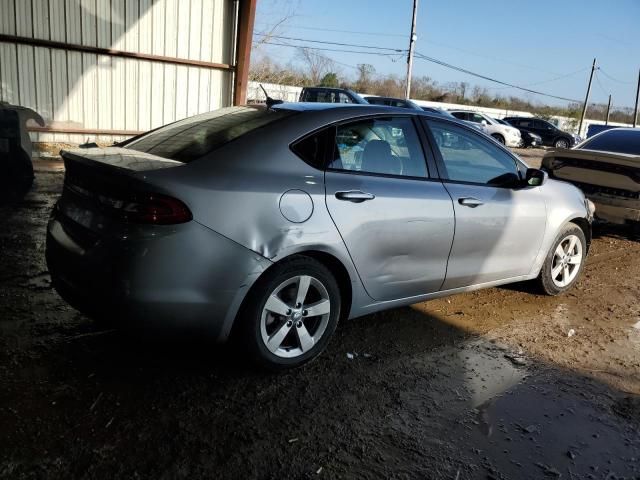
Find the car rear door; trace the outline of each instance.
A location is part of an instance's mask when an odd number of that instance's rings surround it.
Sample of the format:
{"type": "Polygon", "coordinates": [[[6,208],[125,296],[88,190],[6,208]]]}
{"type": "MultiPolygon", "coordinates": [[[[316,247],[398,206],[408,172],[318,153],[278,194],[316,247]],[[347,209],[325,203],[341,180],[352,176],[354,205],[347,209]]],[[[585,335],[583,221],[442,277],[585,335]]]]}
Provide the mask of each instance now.
{"type": "MultiPolygon", "coordinates": [[[[327,208],[344,241],[367,292],[373,299],[382,301],[410,297],[440,290],[445,277],[448,257],[454,233],[454,213],[451,198],[440,181],[431,177],[421,140],[424,133],[411,115],[399,116],[374,117],[346,122],[336,126],[333,133],[335,140],[325,176],[327,208]]],[[[431,157],[431,170],[436,171],[431,157]]]]}
{"type": "Polygon", "coordinates": [[[546,209],[544,200],[537,187],[515,187],[514,181],[520,178],[522,173],[515,159],[504,149],[470,129],[445,121],[428,120],[439,170],[444,185],[453,199],[456,218],[455,236],[448,264],[447,276],[442,290],[458,288],[527,275],[530,271],[541,246],[546,224],[546,209]]]}

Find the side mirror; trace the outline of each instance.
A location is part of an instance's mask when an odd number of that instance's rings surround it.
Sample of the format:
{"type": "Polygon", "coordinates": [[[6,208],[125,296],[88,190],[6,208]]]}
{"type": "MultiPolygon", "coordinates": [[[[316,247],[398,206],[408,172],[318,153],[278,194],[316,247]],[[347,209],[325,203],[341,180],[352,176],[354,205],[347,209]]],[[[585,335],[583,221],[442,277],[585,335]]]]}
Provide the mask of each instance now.
{"type": "Polygon", "coordinates": [[[529,168],[526,172],[526,185],[534,187],[541,186],[545,183],[548,178],[548,174],[544,171],[539,169],[529,168]]]}
{"type": "Polygon", "coordinates": [[[488,125],[487,121],[483,119],[481,122],[481,123],[483,126],[487,126],[488,125]]]}

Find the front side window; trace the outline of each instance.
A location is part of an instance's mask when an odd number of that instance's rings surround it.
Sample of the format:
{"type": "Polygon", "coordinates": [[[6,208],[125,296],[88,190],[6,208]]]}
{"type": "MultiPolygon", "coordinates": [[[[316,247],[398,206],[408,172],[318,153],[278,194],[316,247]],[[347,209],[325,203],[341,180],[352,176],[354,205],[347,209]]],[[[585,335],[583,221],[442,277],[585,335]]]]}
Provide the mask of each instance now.
{"type": "Polygon", "coordinates": [[[465,120],[468,118],[466,112],[451,112],[453,116],[461,120],[465,120]]]}
{"type": "Polygon", "coordinates": [[[336,126],[335,147],[333,157],[329,165],[329,169],[357,172],[427,178],[427,169],[424,155],[415,126],[411,118],[407,117],[384,117],[363,120],[336,126]]]}
{"type": "Polygon", "coordinates": [[[486,123],[486,120],[482,115],[475,113],[471,114],[470,115],[470,121],[477,123],[482,123],[484,120],[486,123]]]}
{"type": "Polygon", "coordinates": [[[353,103],[350,97],[346,94],[342,92],[339,92],[339,103],[353,103]]]}
{"type": "Polygon", "coordinates": [[[556,128],[550,124],[544,121],[538,120],[536,120],[535,123],[535,128],[545,130],[553,130],[556,128]]]}
{"type": "Polygon", "coordinates": [[[430,121],[429,124],[442,158],[445,170],[444,174],[449,180],[462,182],[495,186],[507,185],[520,177],[516,161],[507,153],[493,143],[465,129],[449,123],[430,121]]]}

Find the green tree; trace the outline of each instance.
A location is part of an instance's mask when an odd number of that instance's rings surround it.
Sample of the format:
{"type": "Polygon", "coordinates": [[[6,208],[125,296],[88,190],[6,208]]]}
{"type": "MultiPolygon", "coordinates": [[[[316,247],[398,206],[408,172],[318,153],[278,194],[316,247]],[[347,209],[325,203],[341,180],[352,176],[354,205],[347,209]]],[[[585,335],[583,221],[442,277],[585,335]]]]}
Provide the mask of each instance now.
{"type": "Polygon", "coordinates": [[[319,86],[327,87],[331,87],[335,88],[339,86],[340,84],[337,73],[333,72],[329,72],[323,76],[319,84],[319,86]]]}

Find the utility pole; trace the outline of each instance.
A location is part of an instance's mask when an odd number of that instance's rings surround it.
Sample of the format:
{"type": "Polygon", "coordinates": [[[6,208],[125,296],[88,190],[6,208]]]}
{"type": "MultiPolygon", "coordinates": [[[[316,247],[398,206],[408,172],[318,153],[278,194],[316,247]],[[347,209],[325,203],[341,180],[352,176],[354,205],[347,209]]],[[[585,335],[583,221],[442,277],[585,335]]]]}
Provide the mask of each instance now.
{"type": "Polygon", "coordinates": [[[608,125],[609,121],[611,104],[612,102],[612,98],[611,93],[609,96],[607,110],[606,114],[606,118],[605,125],[608,125]]]}
{"type": "Polygon", "coordinates": [[[639,100],[640,92],[640,70],[639,72],[638,81],[638,85],[637,87],[635,104],[633,120],[633,127],[635,128],[637,123],[638,111],[639,100]]]}
{"type": "Polygon", "coordinates": [[[590,93],[592,82],[593,77],[596,67],[596,59],[594,58],[591,71],[586,94],[585,101],[583,107],[578,133],[579,137],[581,134],[582,128],[586,113],[588,101],[590,93]]]}
{"type": "Polygon", "coordinates": [[[417,36],[415,32],[416,26],[417,12],[418,4],[418,0],[413,0],[413,10],[411,32],[410,39],[408,56],[407,61],[407,75],[406,82],[405,99],[409,99],[410,95],[413,60],[415,43],[417,39],[417,36]]]}

